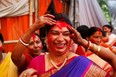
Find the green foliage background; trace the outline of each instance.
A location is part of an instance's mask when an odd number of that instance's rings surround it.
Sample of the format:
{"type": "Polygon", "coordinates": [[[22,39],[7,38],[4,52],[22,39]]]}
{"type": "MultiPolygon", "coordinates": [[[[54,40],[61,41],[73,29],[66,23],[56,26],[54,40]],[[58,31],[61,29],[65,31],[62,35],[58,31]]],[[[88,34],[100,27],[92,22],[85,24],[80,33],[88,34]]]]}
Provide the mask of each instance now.
{"type": "Polygon", "coordinates": [[[103,11],[105,15],[108,22],[111,22],[110,11],[109,13],[108,4],[108,0],[98,0],[99,3],[101,8],[102,8],[103,11]]]}

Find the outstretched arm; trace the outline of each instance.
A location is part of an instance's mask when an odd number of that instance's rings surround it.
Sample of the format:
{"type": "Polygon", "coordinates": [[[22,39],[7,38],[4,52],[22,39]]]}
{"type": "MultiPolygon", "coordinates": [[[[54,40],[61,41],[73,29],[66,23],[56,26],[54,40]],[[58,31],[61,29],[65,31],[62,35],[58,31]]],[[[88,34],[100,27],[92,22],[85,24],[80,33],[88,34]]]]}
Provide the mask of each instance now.
{"type": "Polygon", "coordinates": [[[54,18],[54,16],[49,14],[47,14],[42,16],[31,26],[30,26],[26,33],[24,33],[20,40],[16,45],[12,52],[12,53],[11,57],[13,61],[16,65],[17,66],[19,67],[17,68],[21,68],[23,65],[25,61],[25,55],[24,57],[23,53],[26,47],[26,44],[27,46],[33,33],[37,30],[43,27],[44,27],[45,24],[54,25],[56,21],[52,19],[54,18]]]}
{"type": "Polygon", "coordinates": [[[75,43],[80,44],[86,48],[88,49],[88,48],[100,57],[105,60],[112,65],[112,66],[114,70],[114,75],[113,73],[114,76],[112,77],[116,77],[116,55],[113,53],[107,48],[100,46],[94,44],[82,38],[79,32],[74,29],[73,27],[69,27],[69,28],[73,33],[71,36],[71,37],[74,41],[75,43]]]}

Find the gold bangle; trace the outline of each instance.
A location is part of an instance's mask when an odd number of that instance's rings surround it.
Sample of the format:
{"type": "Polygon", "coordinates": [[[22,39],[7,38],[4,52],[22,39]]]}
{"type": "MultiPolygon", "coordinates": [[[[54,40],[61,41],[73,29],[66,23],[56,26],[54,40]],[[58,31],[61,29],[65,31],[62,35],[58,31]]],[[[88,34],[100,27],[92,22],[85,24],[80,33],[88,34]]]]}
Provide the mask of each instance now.
{"type": "Polygon", "coordinates": [[[100,48],[102,47],[98,46],[98,49],[96,54],[98,55],[100,50],[102,49],[100,48]]]}
{"type": "Polygon", "coordinates": [[[97,49],[98,53],[101,49],[100,45],[99,47],[98,45],[98,51],[97,49]]]}
{"type": "Polygon", "coordinates": [[[87,50],[89,50],[91,46],[92,45],[90,41],[88,41],[88,45],[87,50]]]}
{"type": "Polygon", "coordinates": [[[101,47],[95,44],[93,44],[93,49],[98,56],[98,53],[101,49],[101,47]]]}
{"type": "Polygon", "coordinates": [[[97,49],[97,45],[95,44],[93,44],[93,49],[96,53],[97,49]]]}

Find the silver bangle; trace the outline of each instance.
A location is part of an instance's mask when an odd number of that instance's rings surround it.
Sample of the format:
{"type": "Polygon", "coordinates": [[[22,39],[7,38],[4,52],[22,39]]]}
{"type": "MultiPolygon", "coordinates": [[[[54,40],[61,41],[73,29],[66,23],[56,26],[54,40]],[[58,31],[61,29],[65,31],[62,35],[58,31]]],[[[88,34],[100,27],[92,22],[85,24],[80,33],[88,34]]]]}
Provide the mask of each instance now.
{"type": "Polygon", "coordinates": [[[21,37],[19,40],[23,45],[27,47],[29,44],[28,44],[24,42],[23,41],[21,37]]]}

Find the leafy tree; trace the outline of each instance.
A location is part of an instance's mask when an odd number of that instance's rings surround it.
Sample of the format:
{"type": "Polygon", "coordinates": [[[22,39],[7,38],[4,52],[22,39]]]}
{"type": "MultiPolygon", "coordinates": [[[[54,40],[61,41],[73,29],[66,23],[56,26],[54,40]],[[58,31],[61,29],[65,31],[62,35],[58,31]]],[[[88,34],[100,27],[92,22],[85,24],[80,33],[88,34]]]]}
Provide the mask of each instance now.
{"type": "Polygon", "coordinates": [[[98,0],[99,3],[101,8],[103,11],[105,15],[107,20],[109,21],[107,22],[111,22],[111,20],[109,11],[108,4],[108,0],[98,0]]]}

